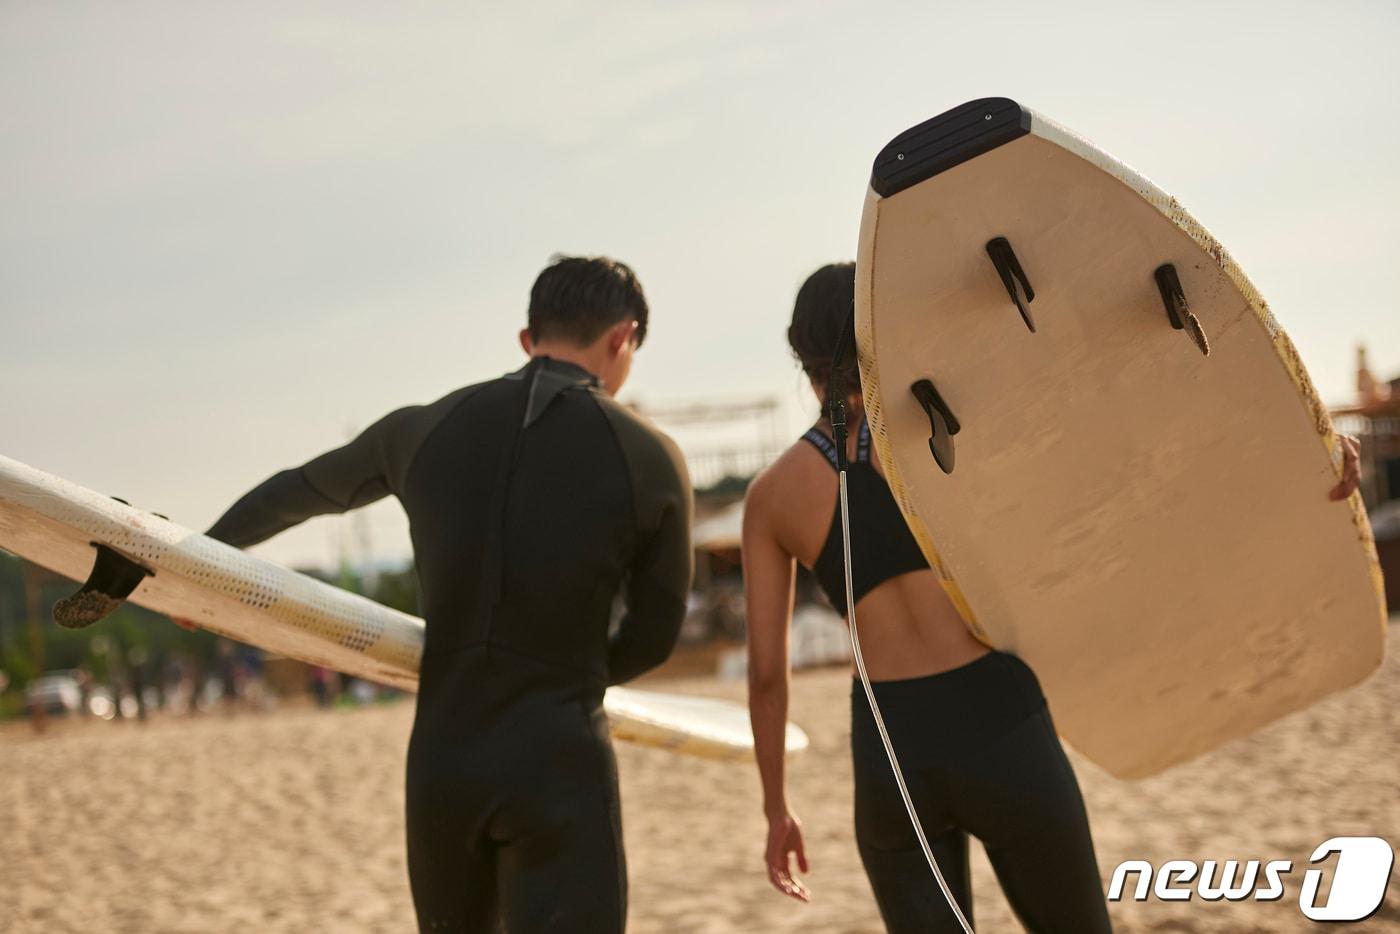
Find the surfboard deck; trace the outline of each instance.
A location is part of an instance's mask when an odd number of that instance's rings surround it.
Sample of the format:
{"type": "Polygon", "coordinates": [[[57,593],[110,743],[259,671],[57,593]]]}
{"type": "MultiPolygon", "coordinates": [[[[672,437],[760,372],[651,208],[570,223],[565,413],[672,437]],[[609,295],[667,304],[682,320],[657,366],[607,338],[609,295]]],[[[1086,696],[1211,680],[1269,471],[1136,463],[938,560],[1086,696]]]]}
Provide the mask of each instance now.
{"type": "MultiPolygon", "coordinates": [[[[80,583],[89,577],[100,544],[152,574],[142,577],[128,599],[153,611],[187,618],[216,633],[283,655],[405,690],[416,691],[425,625],[420,619],[267,561],[182,527],[165,519],[0,455],[0,547],[80,583]]],[[[740,761],[753,758],[752,735],[746,708],[728,701],[613,686],[606,693],[604,703],[615,738],[707,758],[740,761]]],[[[799,726],[788,724],[787,749],[790,754],[805,749],[809,741],[799,726]]]]}
{"type": "Polygon", "coordinates": [[[864,394],[877,451],[904,515],[962,617],[983,643],[1021,655],[1037,672],[1062,735],[1089,758],[1119,777],[1144,777],[1194,757],[1365,678],[1383,660],[1386,614],[1374,543],[1360,498],[1329,502],[1342,455],[1330,421],[1290,341],[1237,262],[1174,198],[1091,144],[1011,100],[973,101],[900,134],[877,156],[862,218],[857,267],[856,326],[864,394]],[[937,392],[920,402],[912,387],[926,379],[937,392]]]}

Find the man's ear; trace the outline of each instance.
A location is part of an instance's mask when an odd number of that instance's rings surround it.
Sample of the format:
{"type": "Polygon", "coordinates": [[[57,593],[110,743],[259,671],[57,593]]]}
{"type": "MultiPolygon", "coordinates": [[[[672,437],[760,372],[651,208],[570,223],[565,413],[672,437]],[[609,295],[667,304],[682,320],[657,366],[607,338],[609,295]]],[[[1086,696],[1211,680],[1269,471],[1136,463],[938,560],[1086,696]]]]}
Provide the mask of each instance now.
{"type": "Polygon", "coordinates": [[[533,341],[531,337],[529,327],[521,329],[518,335],[520,345],[527,356],[533,355],[533,341]]]}
{"type": "Polygon", "coordinates": [[[639,327],[639,322],[634,319],[630,319],[618,323],[610,329],[607,346],[610,356],[615,356],[619,354],[623,346],[635,339],[635,335],[639,327]]]}

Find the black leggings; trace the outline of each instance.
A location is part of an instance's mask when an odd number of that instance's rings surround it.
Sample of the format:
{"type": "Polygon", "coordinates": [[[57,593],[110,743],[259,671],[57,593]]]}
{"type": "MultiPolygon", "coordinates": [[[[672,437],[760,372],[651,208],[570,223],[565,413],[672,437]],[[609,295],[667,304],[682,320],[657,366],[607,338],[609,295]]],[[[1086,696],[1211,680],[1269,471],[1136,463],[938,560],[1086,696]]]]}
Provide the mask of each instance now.
{"type": "MultiPolygon", "coordinates": [[[[874,683],[874,690],[916,808],[940,868],[965,915],[973,920],[968,853],[969,834],[981,840],[1009,903],[1024,926],[1035,934],[1094,934],[1111,930],[1084,804],[1072,770],[1060,744],[1035,675],[1015,656],[994,651],[965,666],[925,678],[874,683]]],[[[854,683],[852,697],[856,835],[860,853],[886,927],[891,932],[961,931],[929,870],[903,804],[861,684],[854,683]]]]}
{"type": "Polygon", "coordinates": [[[474,711],[463,704],[450,720],[421,708],[409,750],[406,806],[409,874],[420,930],[427,932],[509,932],[513,934],[560,931],[623,932],[626,914],[626,878],[615,761],[605,715],[599,705],[537,696],[497,709],[474,711]]]}

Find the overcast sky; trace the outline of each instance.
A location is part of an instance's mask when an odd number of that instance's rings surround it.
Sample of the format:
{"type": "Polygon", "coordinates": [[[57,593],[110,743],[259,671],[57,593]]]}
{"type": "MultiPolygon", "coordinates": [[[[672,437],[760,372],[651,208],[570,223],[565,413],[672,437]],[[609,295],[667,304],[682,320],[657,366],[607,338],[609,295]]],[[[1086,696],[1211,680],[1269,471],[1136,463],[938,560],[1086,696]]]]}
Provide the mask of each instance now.
{"type": "MultiPolygon", "coordinates": [[[[1118,3],[815,3],[205,4],[4,3],[0,18],[0,453],[203,528],[252,483],[335,445],[386,411],[519,366],[518,331],[532,278],[554,252],[613,254],[636,267],[654,309],[650,335],[624,396],[653,403],[780,396],[793,435],[813,412],[782,340],[796,286],[818,264],[852,257],[871,158],[899,130],[974,97],[1007,95],[1073,128],[1173,193],[1234,252],[1294,338],[1325,400],[1353,396],[1355,344],[1364,341],[1381,376],[1400,374],[1400,120],[1400,3],[1118,3]]],[[[329,564],[338,552],[342,520],[319,520],[260,548],[285,562],[329,564]]],[[[405,524],[391,502],[365,519],[378,558],[407,554],[405,524]]]]}

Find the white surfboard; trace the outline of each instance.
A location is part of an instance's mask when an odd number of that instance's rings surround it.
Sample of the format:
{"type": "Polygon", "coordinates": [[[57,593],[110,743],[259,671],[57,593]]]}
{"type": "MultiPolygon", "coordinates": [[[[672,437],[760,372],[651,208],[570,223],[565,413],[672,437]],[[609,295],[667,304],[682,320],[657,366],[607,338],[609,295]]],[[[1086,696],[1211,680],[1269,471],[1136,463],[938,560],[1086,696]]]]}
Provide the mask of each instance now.
{"type": "MultiPolygon", "coordinates": [[[[424,621],[264,560],[78,485],[0,456],[0,547],[78,582],[90,580],[99,550],[106,553],[108,579],[131,574],[129,600],[158,612],[187,618],[212,631],[293,658],[407,690],[416,690],[424,633],[424,621]]],[[[604,695],[614,737],[716,760],[752,759],[753,741],[747,711],[742,705],[716,699],[613,687],[604,695]]],[[[787,725],[787,752],[805,750],[809,740],[799,726],[787,725]]],[[[87,595],[99,601],[107,599],[94,592],[87,595]]]]}
{"type": "Polygon", "coordinates": [[[1140,777],[1194,757],[1365,678],[1384,658],[1385,606],[1373,540],[1360,500],[1329,502],[1341,459],[1337,438],[1292,344],[1246,276],[1222,246],[1169,195],[1090,143],[1008,99],[985,99],[961,106],[899,135],[877,156],[862,219],[857,268],[857,334],[864,392],[879,456],[907,520],[970,629],[988,645],[1020,654],[1039,674],[1061,733],[1080,751],[1117,776],[1140,777]]]}

